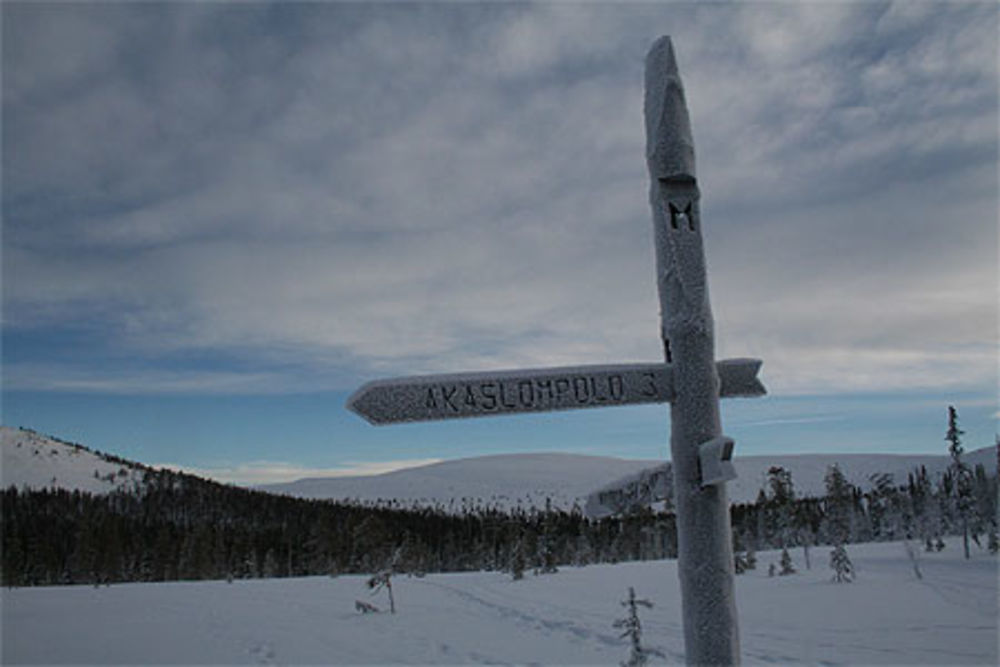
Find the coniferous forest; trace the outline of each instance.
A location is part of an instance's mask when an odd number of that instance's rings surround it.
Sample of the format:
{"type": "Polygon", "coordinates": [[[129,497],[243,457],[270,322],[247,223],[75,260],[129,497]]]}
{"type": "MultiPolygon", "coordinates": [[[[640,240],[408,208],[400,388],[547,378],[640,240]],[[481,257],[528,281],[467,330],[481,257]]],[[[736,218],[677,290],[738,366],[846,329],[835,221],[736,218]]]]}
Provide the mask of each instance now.
{"type": "Polygon", "coordinates": [[[149,473],[145,490],[98,495],[64,490],[4,490],[2,498],[3,538],[2,579],[5,586],[301,576],[319,574],[364,573],[379,570],[392,561],[396,570],[414,573],[473,570],[506,570],[520,557],[528,569],[570,564],[671,557],[675,551],[673,518],[667,513],[642,512],[628,517],[590,521],[578,511],[520,511],[511,513],[489,510],[456,515],[433,509],[398,509],[280,496],[223,485],[167,471],[149,473]]]}
{"type": "MultiPolygon", "coordinates": [[[[569,511],[550,508],[526,510],[468,509],[458,514],[437,509],[307,500],[229,486],[172,471],[144,468],[144,482],[130,491],[96,494],[56,489],[21,490],[11,487],[2,492],[2,584],[17,586],[268,577],[374,572],[386,568],[418,575],[429,572],[481,570],[507,571],[517,578],[526,570],[544,574],[564,565],[670,558],[676,556],[676,529],[672,512],[643,508],[621,516],[590,520],[577,507],[569,511]]],[[[997,553],[997,475],[980,465],[972,470],[960,461],[960,450],[944,476],[932,481],[924,469],[916,469],[903,481],[887,475],[873,475],[869,492],[851,486],[833,465],[827,473],[827,496],[820,498],[798,498],[790,472],[772,467],[755,503],[732,506],[733,545],[739,573],[756,550],[800,547],[807,567],[810,546],[906,539],[926,549],[941,548],[943,535],[965,535],[965,543],[997,553]]]]}

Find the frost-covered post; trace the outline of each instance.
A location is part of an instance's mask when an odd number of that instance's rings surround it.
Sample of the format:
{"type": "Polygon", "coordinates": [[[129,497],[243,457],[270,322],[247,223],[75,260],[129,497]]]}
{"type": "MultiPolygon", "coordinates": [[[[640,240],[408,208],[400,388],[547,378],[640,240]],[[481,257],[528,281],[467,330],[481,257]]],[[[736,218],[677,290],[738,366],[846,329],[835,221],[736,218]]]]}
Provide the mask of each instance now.
{"type": "Polygon", "coordinates": [[[678,538],[678,565],[681,587],[686,657],[688,664],[738,664],[740,656],[729,509],[724,479],[707,484],[699,460],[706,446],[723,441],[719,405],[720,386],[714,358],[713,320],[709,302],[693,144],[685,97],[670,37],[663,36],[653,45],[646,59],[644,106],[647,138],[647,161],[651,181],[650,198],[653,214],[663,341],[666,360],[674,369],[675,398],[671,405],[671,441],[678,538]]]}
{"type": "Polygon", "coordinates": [[[687,659],[691,664],[736,664],[739,660],[738,632],[733,587],[733,554],[725,482],[736,477],[732,462],[733,441],[721,435],[719,397],[756,397],[767,393],[757,374],[762,362],[755,359],[714,360],[713,322],[709,305],[691,132],[684,96],[669,38],[660,38],[647,57],[645,111],[647,135],[647,160],[650,173],[665,362],[595,365],[457,373],[396,378],[367,382],[348,399],[348,407],[375,425],[651,403],[671,402],[671,439],[682,598],[687,659]]]}

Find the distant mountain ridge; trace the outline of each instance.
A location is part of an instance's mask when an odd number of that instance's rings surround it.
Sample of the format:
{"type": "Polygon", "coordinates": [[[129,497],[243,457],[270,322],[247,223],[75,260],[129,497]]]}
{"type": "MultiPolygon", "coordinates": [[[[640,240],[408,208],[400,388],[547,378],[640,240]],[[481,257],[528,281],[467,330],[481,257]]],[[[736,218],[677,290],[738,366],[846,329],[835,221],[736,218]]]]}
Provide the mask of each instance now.
{"type": "MultiPolygon", "coordinates": [[[[287,483],[263,485],[259,489],[304,498],[350,500],[371,503],[391,501],[399,507],[428,506],[459,510],[466,507],[486,506],[501,509],[543,507],[548,500],[555,508],[568,509],[576,505],[592,516],[608,513],[594,502],[593,495],[601,490],[619,488],[644,475],[670,465],[658,460],[638,460],[556,453],[499,455],[453,460],[374,476],[323,478],[309,478],[287,483]]],[[[829,466],[836,463],[851,483],[865,491],[871,487],[870,476],[874,474],[891,474],[897,484],[905,483],[910,472],[923,465],[934,479],[946,469],[950,461],[948,455],[832,454],[735,456],[738,478],[729,484],[729,496],[732,503],[753,503],[765,482],[767,470],[774,465],[791,470],[796,495],[800,497],[821,496],[825,493],[823,479],[829,466]]],[[[990,472],[996,468],[995,448],[988,447],[966,453],[964,459],[969,465],[984,464],[990,472]]]]}
{"type": "Polygon", "coordinates": [[[371,476],[308,478],[286,483],[270,484],[256,487],[266,491],[304,498],[354,500],[367,503],[392,500],[400,507],[421,506],[440,507],[447,510],[484,506],[504,509],[545,507],[547,500],[554,508],[569,509],[576,503],[582,508],[587,494],[611,481],[657,464],[657,461],[635,460],[562,453],[529,453],[496,455],[458,459],[371,476]]]}
{"type": "MultiPolygon", "coordinates": [[[[568,509],[577,506],[594,517],[607,512],[594,504],[594,495],[601,490],[621,488],[659,469],[659,478],[669,480],[669,470],[658,460],[636,460],[562,453],[531,453],[496,455],[453,460],[371,476],[312,478],[254,487],[265,492],[312,499],[330,499],[402,508],[433,507],[455,512],[476,508],[517,509],[545,508],[547,501],[555,508],[568,509]]],[[[93,493],[138,489],[150,467],[22,429],[0,427],[0,479],[3,487],[76,489],[93,493]]],[[[732,503],[752,503],[764,483],[768,467],[781,466],[790,471],[797,496],[823,496],[823,478],[829,465],[837,463],[851,483],[867,491],[871,474],[890,473],[897,484],[905,483],[909,472],[924,465],[933,479],[942,473],[950,462],[948,455],[837,454],[778,455],[734,457],[738,478],[727,486],[732,503]]],[[[991,473],[996,467],[996,449],[989,447],[965,453],[965,461],[971,466],[982,463],[991,473]]]]}

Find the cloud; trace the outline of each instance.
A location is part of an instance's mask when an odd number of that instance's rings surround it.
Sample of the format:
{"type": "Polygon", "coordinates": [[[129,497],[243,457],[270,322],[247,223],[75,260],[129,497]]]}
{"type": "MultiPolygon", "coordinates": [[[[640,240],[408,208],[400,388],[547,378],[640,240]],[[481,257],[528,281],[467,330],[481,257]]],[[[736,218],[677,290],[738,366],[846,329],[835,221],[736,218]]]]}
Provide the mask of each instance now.
{"type": "Polygon", "coordinates": [[[370,476],[379,475],[398,470],[429,465],[440,462],[440,459],[408,459],[380,462],[347,462],[342,466],[331,468],[308,467],[286,462],[262,461],[252,461],[231,466],[207,467],[198,467],[167,463],[154,463],[150,467],[174,470],[221,482],[245,486],[251,486],[289,482],[309,478],[370,476]]]}
{"type": "Polygon", "coordinates": [[[739,424],[740,428],[757,427],[769,427],[778,425],[782,426],[787,425],[794,425],[842,421],[847,418],[840,416],[824,416],[820,417],[782,418],[744,422],[739,424]]]}
{"type": "MultiPolygon", "coordinates": [[[[300,389],[293,374],[271,370],[233,371],[216,371],[196,369],[161,369],[109,368],[95,369],[91,366],[75,366],[71,364],[15,363],[6,366],[4,370],[3,387],[5,391],[100,393],[125,395],[170,394],[251,394],[295,392],[300,389]]],[[[315,384],[312,389],[324,388],[315,384]]]]}
{"type": "Polygon", "coordinates": [[[6,386],[54,390],[260,392],[348,387],[375,375],[502,367],[658,359],[660,351],[641,119],[642,57],[658,32],[674,33],[692,112],[720,355],[762,355],[772,393],[979,385],[995,380],[996,297],[997,197],[997,9],[985,4],[690,5],[362,6],[335,4],[280,6],[17,5],[5,10],[4,74],[4,328],[12,333],[48,332],[83,321],[99,323],[116,363],[98,346],[82,350],[74,364],[56,364],[44,350],[5,349],[6,386]],[[192,353],[232,360],[209,370],[171,364],[192,353]]]}

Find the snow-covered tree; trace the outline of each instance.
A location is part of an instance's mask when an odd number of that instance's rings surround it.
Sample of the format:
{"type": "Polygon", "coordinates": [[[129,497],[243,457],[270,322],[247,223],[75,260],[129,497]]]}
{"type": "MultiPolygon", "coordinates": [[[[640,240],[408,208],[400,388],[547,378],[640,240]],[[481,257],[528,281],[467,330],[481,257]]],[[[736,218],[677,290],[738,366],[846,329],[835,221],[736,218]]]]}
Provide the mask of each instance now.
{"type": "Polygon", "coordinates": [[[966,559],[970,558],[969,545],[969,517],[972,501],[972,477],[968,467],[961,458],[964,451],[961,442],[961,436],[965,433],[958,427],[958,415],[953,405],[948,407],[948,428],[946,432],[945,440],[949,442],[949,451],[951,458],[949,472],[953,480],[951,497],[953,502],[952,506],[962,525],[964,554],[966,559]]]}
{"type": "Polygon", "coordinates": [[[995,435],[995,442],[996,464],[992,478],[992,486],[989,491],[988,506],[989,525],[988,536],[988,549],[991,554],[996,555],[1000,550],[1000,538],[997,537],[1000,530],[1000,515],[998,515],[998,495],[1000,495],[1000,435],[995,435]]]}
{"type": "Polygon", "coordinates": [[[831,551],[830,562],[830,566],[834,571],[834,581],[839,583],[852,581],[854,575],[853,566],[843,545],[839,544],[831,551]]]}
{"type": "Polygon", "coordinates": [[[908,540],[904,540],[904,546],[915,575],[918,579],[922,579],[922,573],[919,564],[919,550],[908,540]]]}
{"type": "Polygon", "coordinates": [[[390,613],[395,614],[395,609],[394,598],[392,586],[392,577],[399,572],[404,556],[404,548],[401,546],[396,549],[386,565],[375,574],[370,577],[366,583],[373,595],[383,588],[387,591],[390,604],[390,613]]]}
{"type": "Polygon", "coordinates": [[[634,587],[629,587],[629,595],[627,600],[621,601],[621,605],[627,608],[628,612],[626,617],[614,621],[613,627],[624,630],[620,638],[630,638],[631,648],[628,660],[620,663],[621,667],[640,667],[646,664],[651,656],[666,657],[663,653],[657,650],[645,647],[641,643],[642,628],[638,613],[638,606],[653,608],[653,603],[645,599],[636,599],[634,587]]]}
{"type": "Polygon", "coordinates": [[[738,575],[745,573],[749,569],[746,557],[742,552],[734,552],[734,572],[738,575]]]}
{"type": "Polygon", "coordinates": [[[393,569],[396,573],[405,574],[409,576],[423,577],[426,573],[429,556],[426,546],[418,539],[414,538],[413,533],[408,531],[405,535],[402,543],[395,551],[393,557],[393,569]]]}
{"type": "Polygon", "coordinates": [[[390,613],[395,613],[395,609],[391,578],[393,573],[388,569],[379,572],[373,575],[367,580],[366,584],[373,594],[384,588],[387,590],[390,604],[390,613]]]}
{"type": "Polygon", "coordinates": [[[825,477],[827,509],[828,534],[834,546],[831,554],[830,565],[834,572],[834,580],[838,582],[852,581],[853,577],[853,567],[844,546],[850,534],[851,488],[837,464],[829,467],[825,477]]]}
{"type": "Polygon", "coordinates": [[[266,551],[262,573],[265,578],[274,578],[278,576],[278,571],[279,571],[275,549],[271,548],[266,551]]]}
{"type": "Polygon", "coordinates": [[[869,520],[871,524],[872,535],[876,540],[885,539],[894,539],[900,527],[901,519],[897,493],[894,486],[892,473],[874,473],[869,476],[871,490],[867,495],[869,520]]]}
{"type": "Polygon", "coordinates": [[[931,540],[932,535],[936,533],[938,522],[937,511],[937,505],[933,500],[933,494],[932,485],[924,466],[921,466],[909,474],[908,493],[911,511],[913,515],[914,527],[917,536],[924,541],[928,551],[932,550],[933,546],[931,540]]]}
{"type": "Polygon", "coordinates": [[[542,531],[538,541],[538,559],[534,570],[535,574],[550,574],[558,572],[556,564],[556,543],[558,531],[557,522],[557,515],[552,507],[550,498],[546,498],[545,509],[542,522],[542,531]]]}
{"type": "Polygon", "coordinates": [[[997,506],[998,480],[996,475],[991,475],[986,472],[986,467],[981,464],[977,464],[972,475],[972,495],[971,502],[972,508],[970,512],[973,523],[971,530],[971,534],[976,543],[981,546],[977,536],[982,533],[986,534],[988,543],[996,540],[997,528],[997,506]]]}
{"type": "Polygon", "coordinates": [[[825,520],[827,537],[832,544],[842,544],[849,541],[851,530],[852,496],[852,487],[836,464],[835,464],[829,467],[824,478],[826,490],[826,515],[825,520]]]}
{"type": "Polygon", "coordinates": [[[734,531],[733,534],[733,547],[734,571],[737,575],[742,574],[749,569],[746,556],[743,552],[743,541],[738,532],[734,531]]]}
{"type": "Polygon", "coordinates": [[[507,567],[514,581],[523,579],[526,566],[525,547],[525,543],[523,537],[519,536],[518,537],[511,548],[507,567]]]}
{"type": "Polygon", "coordinates": [[[787,549],[782,549],[780,560],[780,569],[778,573],[780,576],[784,576],[796,573],[791,557],[787,549]]]}
{"type": "Polygon", "coordinates": [[[772,466],[768,471],[768,485],[770,490],[769,505],[771,506],[773,519],[772,530],[782,548],[789,546],[794,529],[793,522],[793,515],[795,496],[794,488],[791,477],[791,472],[780,466],[772,466]]]}

